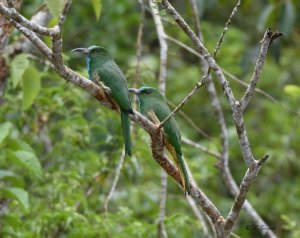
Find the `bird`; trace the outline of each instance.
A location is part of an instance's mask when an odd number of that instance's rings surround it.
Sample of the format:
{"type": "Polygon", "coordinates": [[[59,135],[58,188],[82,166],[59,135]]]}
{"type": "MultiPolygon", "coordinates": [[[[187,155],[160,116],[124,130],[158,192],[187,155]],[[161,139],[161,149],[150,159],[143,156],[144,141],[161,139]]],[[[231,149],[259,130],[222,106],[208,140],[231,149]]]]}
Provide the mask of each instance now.
{"type": "MultiPolygon", "coordinates": [[[[159,90],[152,87],[144,86],[138,89],[134,88],[129,88],[129,92],[136,94],[138,98],[139,106],[141,113],[145,116],[156,125],[163,121],[167,117],[172,113],[166,102],[166,100],[159,90]]],[[[170,119],[165,122],[162,129],[164,137],[164,145],[171,155],[180,173],[181,178],[184,191],[185,195],[186,193],[190,194],[190,184],[189,177],[186,165],[183,156],[181,148],[181,139],[180,130],[173,115],[170,119]]]]}
{"type": "Polygon", "coordinates": [[[134,114],[132,108],[126,79],[122,71],[116,63],[113,58],[110,52],[105,48],[101,46],[91,46],[87,48],[77,48],[72,50],[71,52],[79,52],[86,55],[86,62],[89,76],[89,80],[90,79],[104,90],[120,108],[121,122],[125,147],[125,153],[130,157],[132,153],[131,148],[132,147],[130,135],[130,125],[129,114],[134,114]]]}

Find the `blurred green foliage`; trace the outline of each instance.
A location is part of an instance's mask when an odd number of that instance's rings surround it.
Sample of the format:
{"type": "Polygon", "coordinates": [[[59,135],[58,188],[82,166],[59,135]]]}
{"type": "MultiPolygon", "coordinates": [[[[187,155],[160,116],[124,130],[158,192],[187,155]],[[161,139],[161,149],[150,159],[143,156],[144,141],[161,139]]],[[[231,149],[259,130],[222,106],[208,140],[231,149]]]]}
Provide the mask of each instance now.
{"type": "MultiPolygon", "coordinates": [[[[0,183],[1,203],[9,201],[0,224],[0,237],[155,237],[159,209],[160,167],[152,160],[147,133],[138,128],[133,135],[134,155],[130,158],[126,158],[119,182],[109,206],[109,211],[105,214],[103,205],[110,189],[123,146],[119,116],[100,105],[95,99],[79,88],[65,82],[48,66],[29,58],[27,54],[21,54],[9,59],[10,73],[3,103],[0,107],[0,183]]],[[[255,94],[245,115],[245,120],[251,145],[257,160],[269,152],[271,158],[263,168],[248,194],[248,198],[273,231],[280,237],[299,237],[300,185],[299,143],[300,139],[299,115],[300,90],[299,86],[300,28],[300,2],[296,0],[278,1],[257,1],[245,0],[229,28],[217,58],[218,63],[226,70],[234,74],[245,82],[249,82],[259,50],[259,43],[267,26],[284,32],[285,36],[273,44],[258,86],[277,99],[280,103],[288,106],[289,110],[259,94],[255,94]]],[[[132,85],[136,71],[136,40],[140,15],[140,7],[137,1],[93,1],[74,1],[66,20],[63,35],[63,48],[66,64],[86,76],[85,60],[77,55],[71,55],[70,50],[77,47],[86,47],[90,45],[102,45],[109,48],[128,79],[128,84],[132,85]]],[[[228,212],[233,200],[215,165],[218,160],[184,144],[184,155],[199,185],[225,216],[228,212]]],[[[167,91],[167,98],[177,105],[203,75],[198,65],[198,59],[173,43],[169,41],[167,91]]],[[[211,141],[198,134],[180,115],[176,116],[181,128],[182,135],[215,150],[220,147],[218,124],[214,117],[207,92],[203,87],[182,110],[210,136],[211,141]]],[[[177,184],[169,178],[166,223],[166,227],[169,237],[202,237],[201,229],[177,184]]],[[[205,44],[211,53],[236,1],[211,1],[197,0],[205,44]]],[[[151,15],[147,10],[143,40],[143,55],[141,63],[141,83],[157,87],[156,75],[159,69],[159,45],[151,15]]],[[[231,117],[230,109],[218,86],[219,97],[223,106],[230,137],[230,166],[236,180],[240,182],[246,170],[231,117]]],[[[243,211],[233,231],[241,237],[261,237],[259,229],[245,229],[255,223],[243,211]]],[[[190,46],[191,42],[178,28],[172,19],[161,11],[167,34],[190,46]]],[[[174,1],[174,5],[191,26],[192,14],[188,1],[174,1]]],[[[24,1],[21,12],[28,18],[44,3],[39,0],[24,1]]],[[[54,16],[58,17],[61,1],[45,1],[54,16]]],[[[237,98],[243,95],[244,87],[228,78],[237,98]]],[[[18,40],[17,30],[12,36],[11,43],[18,40]]],[[[49,25],[56,22],[55,17],[49,25]]]]}

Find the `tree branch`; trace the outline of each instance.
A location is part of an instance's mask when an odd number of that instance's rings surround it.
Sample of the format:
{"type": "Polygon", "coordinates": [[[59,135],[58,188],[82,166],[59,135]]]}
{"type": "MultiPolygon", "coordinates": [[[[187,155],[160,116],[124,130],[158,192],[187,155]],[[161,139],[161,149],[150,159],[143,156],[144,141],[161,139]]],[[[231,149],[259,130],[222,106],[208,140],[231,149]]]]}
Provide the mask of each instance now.
{"type": "MultiPolygon", "coordinates": [[[[162,94],[165,95],[166,88],[167,66],[167,59],[168,47],[167,42],[165,38],[165,33],[163,25],[161,18],[159,14],[158,7],[154,0],[149,0],[149,4],[156,29],[157,35],[159,41],[160,47],[160,66],[158,82],[159,88],[162,94]]],[[[164,223],[166,210],[167,192],[167,185],[168,181],[167,179],[167,175],[165,171],[161,170],[161,181],[160,204],[160,211],[158,223],[157,236],[159,238],[167,238],[168,236],[165,227],[164,223]]]]}
{"type": "MultiPolygon", "coordinates": [[[[257,175],[262,164],[266,158],[258,162],[254,160],[248,141],[242,115],[241,104],[236,102],[228,82],[225,77],[222,71],[213,58],[208,52],[199,39],[167,0],[162,0],[163,5],[178,24],[186,33],[191,39],[195,45],[198,52],[204,58],[208,65],[216,73],[224,92],[233,111],[233,117],[236,124],[241,146],[245,160],[248,164],[249,157],[251,162],[247,172],[241,184],[239,192],[236,197],[230,212],[226,220],[223,218],[218,210],[208,197],[198,188],[191,175],[191,195],[195,201],[199,204],[210,218],[219,237],[224,237],[229,234],[244,202],[251,183],[257,175]]],[[[61,53],[62,46],[61,31],[66,15],[72,1],[66,1],[58,25],[53,28],[47,28],[33,23],[29,21],[21,15],[14,9],[0,6],[0,11],[4,16],[12,21],[18,30],[26,36],[49,60],[53,65],[58,74],[67,81],[79,86],[95,97],[103,105],[115,111],[119,111],[118,107],[104,91],[91,81],[81,76],[63,64],[61,53]],[[46,45],[35,33],[52,37],[52,51],[46,45]]],[[[152,155],[157,162],[176,182],[182,186],[180,175],[178,170],[174,164],[164,155],[163,150],[164,147],[162,134],[153,123],[136,111],[134,111],[134,114],[130,115],[130,119],[144,129],[150,135],[152,155]]],[[[197,83],[196,88],[202,86],[197,83]]]]}
{"type": "Polygon", "coordinates": [[[30,21],[18,13],[15,8],[8,8],[2,5],[0,5],[0,13],[4,15],[7,18],[13,20],[21,25],[26,28],[36,33],[47,36],[52,36],[54,32],[54,28],[49,28],[41,26],[30,21]]]}
{"type": "MultiPolygon", "coordinates": [[[[199,39],[184,20],[169,2],[168,0],[162,0],[162,4],[166,10],[180,27],[187,35],[192,41],[194,44],[197,50],[203,57],[207,63],[210,68],[215,72],[217,77],[219,80],[225,95],[231,107],[235,104],[235,99],[231,89],[228,82],[225,77],[221,69],[215,61],[213,57],[210,55],[208,51],[203,45],[199,39]]],[[[202,83],[197,83],[200,84],[202,83]]]]}
{"type": "Polygon", "coordinates": [[[246,108],[251,99],[257,83],[262,71],[266,58],[268,51],[269,48],[273,40],[283,35],[283,33],[279,32],[272,32],[270,28],[265,32],[262,42],[260,53],[255,66],[254,72],[247,89],[244,95],[240,101],[243,112],[246,108]]]}
{"type": "Polygon", "coordinates": [[[117,184],[119,180],[120,176],[121,170],[123,167],[124,161],[126,156],[125,155],[125,150],[123,150],[120,157],[116,170],[114,180],[108,195],[104,203],[104,209],[106,213],[108,210],[108,204],[111,199],[114,192],[117,184]]]}

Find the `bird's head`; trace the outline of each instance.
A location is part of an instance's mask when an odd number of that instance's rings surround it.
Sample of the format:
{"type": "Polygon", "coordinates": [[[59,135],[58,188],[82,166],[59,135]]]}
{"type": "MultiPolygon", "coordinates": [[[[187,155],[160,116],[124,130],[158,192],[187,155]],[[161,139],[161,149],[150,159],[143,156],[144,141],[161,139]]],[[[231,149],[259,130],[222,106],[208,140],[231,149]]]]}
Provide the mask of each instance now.
{"type": "Polygon", "coordinates": [[[129,88],[129,92],[136,94],[141,101],[149,99],[157,99],[165,101],[164,97],[163,96],[158,89],[156,89],[152,87],[146,86],[144,86],[138,89],[134,88],[129,88]]]}
{"type": "Polygon", "coordinates": [[[71,52],[78,52],[86,55],[87,57],[92,58],[111,58],[111,55],[109,51],[105,48],[101,46],[91,46],[87,48],[77,48],[72,50],[71,52]]]}

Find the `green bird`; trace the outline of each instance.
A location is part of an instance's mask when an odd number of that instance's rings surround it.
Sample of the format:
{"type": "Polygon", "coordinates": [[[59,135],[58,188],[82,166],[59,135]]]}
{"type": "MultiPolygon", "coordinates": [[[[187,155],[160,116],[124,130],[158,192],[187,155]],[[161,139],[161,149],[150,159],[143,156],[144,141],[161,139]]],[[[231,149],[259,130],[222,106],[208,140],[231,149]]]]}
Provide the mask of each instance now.
{"type": "Polygon", "coordinates": [[[125,146],[125,152],[131,157],[131,149],[130,126],[129,113],[133,114],[126,79],[124,75],[121,70],[112,57],[109,51],[103,47],[99,46],[91,46],[87,48],[77,48],[71,51],[74,52],[78,52],[82,53],[86,55],[86,59],[89,78],[91,80],[99,86],[109,94],[115,103],[119,105],[120,109],[122,127],[125,146]]]}
{"type": "MultiPolygon", "coordinates": [[[[171,114],[171,110],[168,106],[164,97],[157,89],[148,86],[144,86],[139,89],[130,88],[129,91],[136,94],[138,97],[139,105],[141,113],[154,123],[158,124],[171,114]]],[[[189,178],[186,166],[183,157],[181,147],[181,137],[180,133],[179,128],[173,115],[169,120],[164,123],[163,128],[164,140],[164,144],[167,149],[170,153],[180,172],[181,177],[184,190],[185,194],[190,192],[190,185],[189,178]]]]}

